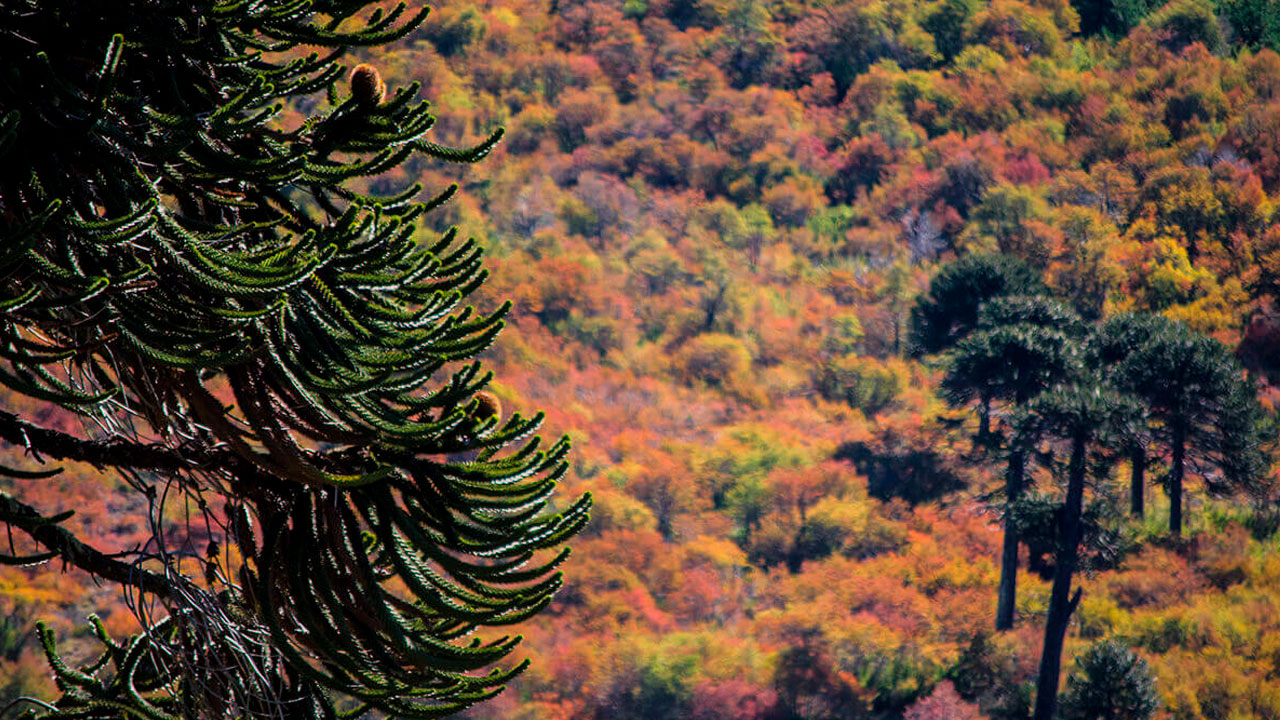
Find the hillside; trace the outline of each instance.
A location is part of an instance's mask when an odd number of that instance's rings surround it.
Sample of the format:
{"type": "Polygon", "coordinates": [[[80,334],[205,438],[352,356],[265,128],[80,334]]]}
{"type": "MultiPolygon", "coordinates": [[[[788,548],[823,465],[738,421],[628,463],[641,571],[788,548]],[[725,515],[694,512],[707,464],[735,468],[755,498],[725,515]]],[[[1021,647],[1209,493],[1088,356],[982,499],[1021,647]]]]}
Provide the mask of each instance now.
{"type": "MultiPolygon", "coordinates": [[[[485,357],[504,408],[548,411],[546,435],[571,435],[575,461],[560,498],[594,494],[593,519],[565,568],[567,583],[549,610],[520,628],[533,666],[502,695],[463,714],[475,719],[1025,718],[1030,703],[1052,570],[1026,557],[1014,631],[993,632],[1000,549],[999,517],[985,500],[1001,483],[999,461],[972,453],[973,418],[938,397],[944,361],[911,352],[910,314],[941,266],[959,257],[994,251],[1024,259],[1056,295],[1091,323],[1132,309],[1159,313],[1225,343],[1261,383],[1264,407],[1275,415],[1280,374],[1280,102],[1279,7],[1267,0],[1178,0],[1162,6],[1056,1],[700,0],[439,2],[424,27],[393,51],[367,57],[394,87],[418,80],[439,111],[438,140],[464,146],[505,125],[508,134],[488,160],[462,169],[419,162],[375,182],[380,191],[461,184],[457,197],[427,218],[433,232],[455,224],[484,245],[491,276],[480,292],[481,306],[514,300],[513,319],[485,357]]],[[[1167,535],[1168,498],[1150,485],[1145,518],[1109,517],[1117,547],[1088,574],[1067,642],[1068,659],[1105,638],[1136,649],[1155,675],[1162,717],[1197,720],[1280,717],[1280,490],[1218,497],[1192,472],[1184,537],[1167,535]]],[[[68,633],[90,608],[67,599],[94,584],[83,576],[0,567],[0,701],[48,684],[28,628],[39,612],[56,611],[68,633]]],[[[23,493],[50,512],[76,506],[124,549],[138,536],[141,511],[87,466],[23,493]]],[[[109,592],[93,591],[112,628],[129,628],[130,615],[109,592]]],[[[1124,465],[1091,492],[1122,507],[1124,465]]],[[[6,398],[11,411],[40,411],[6,398]]],[[[1044,473],[1041,491],[1059,493],[1044,473]]]]}

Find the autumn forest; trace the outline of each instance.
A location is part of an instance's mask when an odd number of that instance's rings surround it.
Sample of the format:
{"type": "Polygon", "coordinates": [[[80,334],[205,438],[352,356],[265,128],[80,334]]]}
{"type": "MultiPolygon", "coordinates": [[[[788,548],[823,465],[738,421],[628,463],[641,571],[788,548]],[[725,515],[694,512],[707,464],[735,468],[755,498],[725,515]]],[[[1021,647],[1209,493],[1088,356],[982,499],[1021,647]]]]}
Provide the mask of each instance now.
{"type": "MultiPolygon", "coordinates": [[[[388,46],[354,50],[344,62],[374,67],[390,91],[420,82],[441,146],[472,147],[506,128],[487,158],[464,166],[423,155],[358,183],[364,193],[392,195],[415,183],[458,192],[420,220],[419,243],[455,227],[482,247],[488,276],[471,298],[482,313],[512,302],[501,333],[483,352],[490,414],[547,412],[541,434],[571,438],[570,464],[551,502],[561,512],[589,492],[591,521],[570,541],[563,583],[544,610],[513,628],[524,637],[511,656],[532,662],[503,692],[460,713],[475,720],[1049,720],[1280,720],[1280,53],[1280,4],[1270,0],[717,0],[436,0],[422,25],[388,46]]],[[[43,617],[72,655],[91,645],[90,612],[112,636],[137,632],[138,618],[116,587],[57,561],[33,567],[0,566],[0,707],[21,696],[58,696],[34,623],[43,617]]],[[[64,524],[114,552],[148,543],[147,500],[92,463],[72,463],[55,478],[0,477],[0,486],[48,515],[77,510],[64,524]]],[[[0,407],[46,426],[78,433],[81,420],[47,402],[7,390],[0,407]]],[[[324,97],[299,95],[275,121],[292,128],[322,108],[324,97]]],[[[172,497],[172,534],[181,535],[191,498],[172,497]]],[[[32,456],[6,442],[0,465],[25,468],[32,456]]],[[[197,554],[226,538],[196,535],[197,554]]]]}

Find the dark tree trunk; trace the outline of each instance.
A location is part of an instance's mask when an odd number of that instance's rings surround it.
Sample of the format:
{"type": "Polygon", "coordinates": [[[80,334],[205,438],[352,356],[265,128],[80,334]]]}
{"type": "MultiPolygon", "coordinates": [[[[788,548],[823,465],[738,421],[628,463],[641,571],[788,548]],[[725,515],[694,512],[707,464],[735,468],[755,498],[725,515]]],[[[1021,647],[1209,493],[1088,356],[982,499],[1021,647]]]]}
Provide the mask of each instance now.
{"type": "Polygon", "coordinates": [[[1140,446],[1136,446],[1130,451],[1131,473],[1131,516],[1138,518],[1144,517],[1145,509],[1145,479],[1146,459],[1145,450],[1140,446]]]}
{"type": "Polygon", "coordinates": [[[985,445],[990,435],[990,408],[991,402],[990,398],[982,398],[979,410],[979,421],[978,438],[979,442],[985,445]]]}
{"type": "Polygon", "coordinates": [[[1172,447],[1172,460],[1169,485],[1170,507],[1169,525],[1170,533],[1176,537],[1181,535],[1183,524],[1183,510],[1182,506],[1183,482],[1185,471],[1185,454],[1186,446],[1185,433],[1177,428],[1174,433],[1172,447]]]}
{"type": "Polygon", "coordinates": [[[1085,459],[1086,439],[1079,435],[1073,439],[1067,492],[1062,518],[1056,563],[1048,610],[1043,648],[1038,678],[1034,720],[1053,720],[1057,709],[1057,693],[1061,670],[1062,652],[1070,618],[1080,598],[1080,590],[1071,595],[1071,584],[1078,560],[1086,464],[1085,459]]]}
{"type": "Polygon", "coordinates": [[[669,542],[674,539],[673,530],[671,522],[673,512],[666,505],[666,503],[660,503],[656,514],[657,526],[657,530],[663,539],[669,542]]]}
{"type": "MultiPolygon", "coordinates": [[[[996,618],[996,630],[1001,631],[1011,629],[1014,624],[1018,565],[1019,533],[1012,520],[1012,514],[1006,510],[1004,521],[1004,532],[1001,562],[1001,573],[998,591],[998,600],[996,618]]],[[[1010,504],[1016,501],[1021,495],[1025,470],[1025,458],[1022,451],[1014,451],[1010,456],[1006,474],[1006,500],[1010,504]]]]}

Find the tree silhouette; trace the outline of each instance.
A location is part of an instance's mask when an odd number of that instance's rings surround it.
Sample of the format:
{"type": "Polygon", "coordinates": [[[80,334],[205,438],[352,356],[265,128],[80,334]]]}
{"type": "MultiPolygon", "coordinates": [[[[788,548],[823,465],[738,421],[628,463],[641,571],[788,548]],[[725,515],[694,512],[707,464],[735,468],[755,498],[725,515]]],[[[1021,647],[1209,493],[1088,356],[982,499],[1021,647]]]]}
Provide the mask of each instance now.
{"type": "MultiPolygon", "coordinates": [[[[1124,374],[1129,366],[1126,361],[1135,350],[1149,342],[1156,333],[1175,331],[1175,324],[1163,316],[1148,313],[1131,312],[1115,315],[1098,326],[1089,341],[1087,353],[1091,364],[1120,384],[1124,384],[1124,374]]],[[[1145,513],[1145,472],[1150,461],[1147,448],[1152,440],[1145,423],[1136,425],[1126,448],[1130,465],[1130,513],[1135,517],[1143,517],[1145,513]]]]}
{"type": "Polygon", "coordinates": [[[952,346],[977,326],[979,308],[988,300],[1005,295],[1037,295],[1045,289],[1035,270],[1016,257],[998,254],[967,255],[944,266],[931,283],[928,292],[913,309],[910,320],[909,339],[916,354],[938,353],[952,346]]]}
{"type": "MultiPolygon", "coordinates": [[[[950,355],[950,362],[940,388],[951,405],[964,405],[976,400],[979,417],[978,445],[987,448],[997,447],[1001,444],[989,428],[992,402],[1004,402],[1014,409],[1021,408],[1040,393],[1078,371],[1080,358],[1077,338],[1083,331],[1081,320],[1068,307],[1047,298],[1014,296],[993,299],[982,306],[977,320],[977,330],[957,343],[950,355]]],[[[1019,533],[1011,512],[1005,510],[1001,571],[995,629],[1006,630],[1014,625],[1018,561],[1019,533]]],[[[1023,492],[1026,476],[1026,450],[1014,441],[1001,449],[1006,457],[1004,501],[1007,507],[1017,503],[1023,492]]]]}
{"type": "Polygon", "coordinates": [[[1141,399],[1150,420],[1145,431],[1167,455],[1170,467],[1166,484],[1171,501],[1169,527],[1171,533],[1178,536],[1182,532],[1184,483],[1189,469],[1197,470],[1212,492],[1252,487],[1260,480],[1266,462],[1261,440],[1262,415],[1252,383],[1245,378],[1243,369],[1222,344],[1180,324],[1148,317],[1121,317],[1103,327],[1098,352],[1103,363],[1113,362],[1110,373],[1119,388],[1141,399]]]}
{"type": "Polygon", "coordinates": [[[1055,716],[1063,646],[1070,618],[1082,595],[1079,587],[1072,593],[1072,581],[1079,564],[1080,545],[1083,533],[1084,494],[1088,473],[1100,471],[1096,464],[1090,462],[1090,451],[1099,444],[1112,443],[1125,435],[1137,414],[1135,401],[1097,383],[1088,381],[1080,384],[1054,387],[1031,402],[1019,425],[1020,442],[1030,445],[1042,440],[1066,442],[1068,451],[1065,498],[1058,528],[1054,575],[1050,595],[1043,647],[1038,676],[1034,720],[1050,720],[1055,716]]]}
{"type": "MultiPolygon", "coordinates": [[[[472,638],[473,630],[518,622],[543,608],[559,585],[560,544],[585,524],[588,497],[551,509],[551,492],[566,469],[567,439],[543,447],[532,434],[542,417],[506,416],[481,392],[491,377],[472,358],[495,339],[509,306],[482,313],[461,304],[485,279],[479,246],[455,233],[429,239],[414,223],[457,191],[454,185],[425,203],[416,184],[390,197],[366,195],[363,182],[419,155],[445,162],[474,163],[499,141],[500,131],[471,149],[448,149],[426,139],[435,120],[413,86],[387,91],[376,67],[358,66],[342,92],[347,47],[383,45],[409,34],[427,14],[346,0],[170,3],[13,2],[0,7],[0,51],[9,70],[0,85],[0,215],[5,239],[0,255],[0,381],[12,391],[77,413],[89,430],[73,434],[0,410],[0,437],[38,462],[78,461],[114,471],[149,503],[155,536],[143,551],[108,556],[14,494],[0,493],[0,519],[30,542],[8,564],[57,559],[123,586],[142,613],[145,633],[117,642],[94,620],[103,655],[85,669],[66,666],[47,627],[39,635],[64,695],[39,711],[49,717],[336,717],[336,707],[407,717],[442,716],[494,695],[522,665],[481,673],[509,654],[519,637],[472,638]],[[195,516],[181,533],[165,512],[174,497],[183,497],[195,516]],[[288,109],[294,104],[316,110],[301,122],[288,109]]],[[[0,469],[10,477],[45,477],[57,469],[0,469]]]]}

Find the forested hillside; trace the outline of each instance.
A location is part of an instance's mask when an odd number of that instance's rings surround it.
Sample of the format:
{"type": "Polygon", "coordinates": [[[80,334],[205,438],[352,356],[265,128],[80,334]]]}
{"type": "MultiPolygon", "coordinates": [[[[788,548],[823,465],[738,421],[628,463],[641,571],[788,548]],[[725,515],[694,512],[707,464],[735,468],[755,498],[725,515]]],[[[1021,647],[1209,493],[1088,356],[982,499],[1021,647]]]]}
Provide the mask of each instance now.
{"type": "MultiPolygon", "coordinates": [[[[1280,54],[1280,7],[1271,0],[1172,1],[962,0],[603,0],[449,0],[395,50],[364,56],[394,88],[418,80],[438,111],[437,141],[466,147],[505,125],[506,137],[486,161],[461,169],[418,160],[374,182],[380,192],[460,182],[456,198],[426,218],[431,231],[454,225],[483,244],[491,277],[479,292],[482,305],[514,300],[513,318],[486,357],[503,408],[547,410],[546,434],[572,436],[575,460],[561,498],[590,491],[596,502],[551,609],[521,628],[532,667],[498,698],[466,712],[471,719],[652,719],[1021,718],[1029,715],[1054,562],[1051,541],[1026,532],[1014,628],[995,632],[1001,549],[1002,458],[977,445],[978,415],[942,396],[948,356],[920,346],[911,317],[941,269],[962,258],[1000,253],[1023,261],[1036,282],[1091,326],[1133,310],[1154,312],[1222,343],[1258,383],[1265,413],[1276,414],[1280,360],[1280,54]]],[[[1127,459],[1089,489],[1094,532],[1081,599],[1070,623],[1064,668],[1106,639],[1135,650],[1154,676],[1161,718],[1280,718],[1280,499],[1274,469],[1247,488],[1226,487],[1211,462],[1189,464],[1182,535],[1169,532],[1171,459],[1153,450],[1146,471],[1145,515],[1131,515],[1127,459]]],[[[70,601],[79,588],[94,591],[109,628],[131,627],[130,611],[87,578],[0,566],[0,700],[50,686],[29,627],[36,614],[59,612],[69,633],[90,607],[70,601]]],[[[48,512],[72,508],[121,549],[143,536],[141,512],[86,466],[23,492],[48,512]]],[[[1063,491],[1039,464],[1033,488],[1049,519],[1063,491]]],[[[990,424],[1004,429],[1013,416],[996,407],[990,424]]]]}

